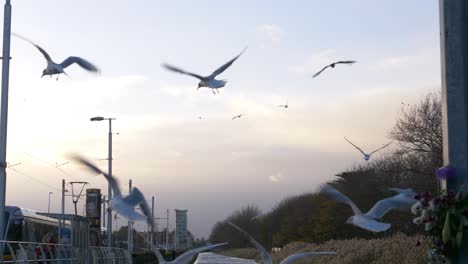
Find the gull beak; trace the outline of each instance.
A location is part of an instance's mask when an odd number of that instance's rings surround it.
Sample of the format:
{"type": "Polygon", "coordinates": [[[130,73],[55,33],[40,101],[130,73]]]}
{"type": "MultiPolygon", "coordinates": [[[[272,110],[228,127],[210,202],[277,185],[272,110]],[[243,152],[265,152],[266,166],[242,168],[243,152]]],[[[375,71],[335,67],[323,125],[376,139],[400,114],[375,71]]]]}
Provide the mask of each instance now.
{"type": "Polygon", "coordinates": [[[43,75],[42,73],[41,78],[43,78],[44,74],[43,75]]]}

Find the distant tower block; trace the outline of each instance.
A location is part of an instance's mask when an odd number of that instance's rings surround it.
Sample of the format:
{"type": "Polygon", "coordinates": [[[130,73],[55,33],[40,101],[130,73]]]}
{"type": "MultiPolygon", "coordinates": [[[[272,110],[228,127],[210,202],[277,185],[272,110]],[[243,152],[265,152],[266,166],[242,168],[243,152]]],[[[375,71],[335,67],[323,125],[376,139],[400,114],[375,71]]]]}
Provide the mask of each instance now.
{"type": "Polygon", "coordinates": [[[189,210],[181,210],[175,209],[176,227],[176,241],[175,246],[176,244],[176,250],[183,250],[187,249],[188,240],[187,223],[187,211],[189,210]]]}

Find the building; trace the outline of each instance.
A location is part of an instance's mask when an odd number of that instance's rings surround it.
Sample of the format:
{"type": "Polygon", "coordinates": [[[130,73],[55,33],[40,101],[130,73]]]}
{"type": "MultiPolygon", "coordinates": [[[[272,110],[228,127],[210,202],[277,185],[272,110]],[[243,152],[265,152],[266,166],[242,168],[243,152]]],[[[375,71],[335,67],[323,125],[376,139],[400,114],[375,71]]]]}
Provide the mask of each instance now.
{"type": "Polygon", "coordinates": [[[184,250],[188,248],[188,241],[187,220],[187,211],[189,210],[181,210],[175,209],[176,228],[175,237],[176,237],[175,244],[176,250],[184,250]]]}

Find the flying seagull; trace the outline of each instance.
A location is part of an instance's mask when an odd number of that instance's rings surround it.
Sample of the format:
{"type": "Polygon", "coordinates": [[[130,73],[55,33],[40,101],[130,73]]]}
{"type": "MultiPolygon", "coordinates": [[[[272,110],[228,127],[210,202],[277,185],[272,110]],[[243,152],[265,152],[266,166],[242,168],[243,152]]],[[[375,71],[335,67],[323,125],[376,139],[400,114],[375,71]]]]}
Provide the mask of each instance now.
{"type": "MultiPolygon", "coordinates": [[[[262,263],[265,264],[272,264],[273,262],[270,255],[268,253],[262,245],[255,240],[252,236],[242,229],[236,225],[231,222],[228,221],[227,223],[244,235],[244,236],[248,238],[251,243],[255,246],[260,255],[262,259],[262,263]]],[[[288,264],[300,259],[311,256],[326,255],[334,255],[337,253],[333,252],[305,252],[301,253],[298,253],[290,255],[280,262],[280,264],[288,264]]]]}
{"type": "Polygon", "coordinates": [[[285,105],[278,105],[278,107],[282,107],[286,109],[289,107],[288,104],[288,103],[287,101],[285,105]]]}
{"type": "Polygon", "coordinates": [[[246,114],[239,114],[239,115],[232,117],[232,121],[233,120],[237,118],[240,118],[246,114]]]}
{"type": "Polygon", "coordinates": [[[404,210],[409,208],[418,201],[415,198],[416,192],[410,188],[405,189],[397,188],[389,188],[389,190],[399,193],[391,197],[378,201],[365,215],[374,219],[379,219],[383,217],[387,212],[393,209],[399,209],[404,210]]]}
{"type": "Polygon", "coordinates": [[[219,80],[215,79],[218,75],[222,73],[228,68],[244,53],[247,48],[245,48],[241,53],[220,67],[214,71],[214,72],[207,76],[203,76],[193,73],[189,72],[177,67],[164,63],[161,65],[165,68],[171,71],[192,76],[200,80],[197,90],[203,87],[206,87],[212,89],[213,94],[219,93],[218,89],[224,87],[227,81],[225,80],[219,80]]]}
{"type": "Polygon", "coordinates": [[[75,63],[82,67],[84,69],[91,72],[99,72],[99,69],[94,65],[81,57],[71,56],[65,59],[62,63],[58,64],[53,61],[48,53],[42,48],[33,42],[26,38],[17,34],[13,33],[11,34],[35,46],[43,55],[47,61],[47,67],[43,71],[41,78],[46,75],[50,75],[52,77],[55,73],[57,76],[56,80],[58,80],[58,76],[62,73],[68,76],[64,69],[71,65],[75,63]]]}
{"type": "MultiPolygon", "coordinates": [[[[328,195],[335,200],[344,203],[348,204],[352,209],[355,214],[347,219],[346,223],[354,225],[373,232],[380,232],[388,230],[391,226],[391,224],[377,221],[373,218],[367,214],[363,214],[353,201],[346,196],[330,186],[326,186],[323,190],[323,194],[324,193],[328,195]]],[[[380,211],[384,211],[376,208],[373,208],[375,212],[380,211]]]]}
{"type": "Polygon", "coordinates": [[[317,77],[320,74],[326,69],[329,67],[333,68],[336,66],[334,65],[341,64],[351,64],[349,65],[356,63],[356,61],[352,60],[350,61],[340,61],[334,62],[322,68],[320,71],[313,75],[313,78],[317,77]]]}
{"type": "Polygon", "coordinates": [[[174,260],[170,261],[166,261],[155,245],[145,237],[141,234],[137,232],[143,239],[145,239],[152,249],[153,252],[156,256],[159,264],[186,264],[191,263],[193,257],[199,253],[218,247],[228,244],[229,243],[221,243],[210,245],[205,246],[192,249],[185,252],[174,260]]]}
{"type": "Polygon", "coordinates": [[[345,140],[357,149],[364,155],[364,158],[367,162],[370,159],[371,155],[387,147],[393,143],[393,141],[390,142],[375,150],[368,154],[367,154],[360,148],[354,144],[349,140],[345,137],[344,138],[345,140]]]}
{"type": "Polygon", "coordinates": [[[73,160],[74,160],[85,166],[90,170],[98,174],[102,174],[106,179],[109,183],[114,194],[112,198],[109,202],[109,207],[117,213],[126,218],[130,220],[136,221],[140,220],[145,221],[152,227],[154,226],[154,221],[151,216],[151,212],[148,203],[147,203],[143,194],[137,187],[133,187],[131,193],[127,196],[123,198],[117,179],[100,170],[100,169],[89,161],[82,157],[78,156],[73,156],[73,160]],[[134,208],[139,205],[143,213],[143,215],[137,212],[134,208]]]}

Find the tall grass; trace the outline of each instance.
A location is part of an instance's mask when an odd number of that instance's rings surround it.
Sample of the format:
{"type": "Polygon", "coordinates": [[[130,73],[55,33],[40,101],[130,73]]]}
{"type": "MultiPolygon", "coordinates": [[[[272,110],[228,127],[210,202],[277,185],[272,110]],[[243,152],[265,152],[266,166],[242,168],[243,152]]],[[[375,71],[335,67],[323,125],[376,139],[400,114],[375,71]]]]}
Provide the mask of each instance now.
{"type": "MultiPolygon", "coordinates": [[[[382,264],[393,263],[400,264],[427,263],[426,254],[430,244],[430,239],[421,235],[408,236],[402,233],[398,233],[390,238],[366,239],[330,240],[321,244],[298,242],[294,242],[286,245],[280,252],[272,255],[274,263],[278,263],[289,255],[296,253],[310,251],[335,251],[337,254],[333,256],[324,256],[312,257],[295,262],[295,264],[323,263],[332,264],[359,264],[363,263],[382,264]],[[418,239],[423,244],[416,246],[418,239]]],[[[254,248],[244,248],[242,249],[233,249],[220,251],[219,254],[243,258],[255,259],[261,264],[260,257],[254,248]]]]}

